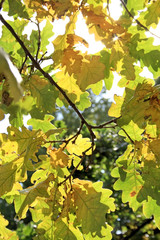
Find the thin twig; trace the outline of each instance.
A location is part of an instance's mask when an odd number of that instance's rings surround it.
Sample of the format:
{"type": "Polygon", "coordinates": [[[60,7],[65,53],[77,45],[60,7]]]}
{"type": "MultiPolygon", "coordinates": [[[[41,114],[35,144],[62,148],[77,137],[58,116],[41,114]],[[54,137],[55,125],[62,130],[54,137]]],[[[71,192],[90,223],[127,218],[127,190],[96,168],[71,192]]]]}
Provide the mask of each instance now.
{"type": "Polygon", "coordinates": [[[116,122],[118,118],[114,118],[114,119],[107,121],[106,123],[95,126],[94,125],[90,125],[92,129],[93,128],[94,129],[103,128],[107,125],[112,123],[116,123],[116,122]]]}
{"type": "Polygon", "coordinates": [[[22,64],[20,71],[20,75],[21,74],[25,64],[27,60],[27,55],[25,55],[25,59],[22,64]]]}
{"type": "Polygon", "coordinates": [[[44,59],[44,57],[47,53],[47,51],[44,53],[43,54],[39,60],[39,65],[42,61],[47,60],[53,59],[50,57],[52,56],[45,57],[44,59]]]}
{"type": "Polygon", "coordinates": [[[84,160],[84,156],[83,156],[80,161],[77,165],[71,172],[63,181],[58,184],[58,186],[60,186],[73,176],[75,172],[83,161],[84,160]]]}
{"type": "Polygon", "coordinates": [[[158,38],[160,38],[160,37],[155,34],[152,32],[138,20],[134,18],[134,17],[130,11],[128,9],[124,1],[122,0],[120,0],[125,9],[130,17],[141,27],[150,33],[154,36],[158,38]]]}
{"type": "Polygon", "coordinates": [[[36,61],[38,61],[38,55],[40,50],[41,42],[41,33],[40,29],[39,22],[35,25],[37,25],[38,31],[38,44],[36,56],[36,61]]]}
{"type": "Polygon", "coordinates": [[[66,140],[47,140],[49,141],[44,141],[44,144],[49,143],[66,143],[68,141],[66,140]]]}
{"type": "Polygon", "coordinates": [[[2,9],[3,5],[3,4],[5,0],[2,0],[0,3],[0,11],[2,9]]]}
{"type": "Polygon", "coordinates": [[[109,0],[107,0],[107,8],[108,14],[110,17],[110,15],[109,2],[109,0]]]}
{"type": "Polygon", "coordinates": [[[85,157],[86,152],[90,150],[92,147],[89,147],[88,149],[84,151],[82,157],[80,161],[77,165],[71,172],[63,181],[58,184],[58,186],[62,185],[64,183],[73,176],[75,172],[83,161],[85,157]]]}
{"type": "Polygon", "coordinates": [[[141,229],[145,227],[145,225],[146,225],[153,221],[153,217],[149,218],[151,219],[144,220],[144,222],[142,222],[142,223],[139,227],[138,225],[136,229],[130,229],[131,231],[127,236],[123,238],[122,236],[122,240],[126,240],[130,239],[137,234],[137,232],[141,229]]]}
{"type": "Polygon", "coordinates": [[[134,142],[125,130],[126,129],[121,128],[127,136],[132,144],[134,144],[134,142]]]}

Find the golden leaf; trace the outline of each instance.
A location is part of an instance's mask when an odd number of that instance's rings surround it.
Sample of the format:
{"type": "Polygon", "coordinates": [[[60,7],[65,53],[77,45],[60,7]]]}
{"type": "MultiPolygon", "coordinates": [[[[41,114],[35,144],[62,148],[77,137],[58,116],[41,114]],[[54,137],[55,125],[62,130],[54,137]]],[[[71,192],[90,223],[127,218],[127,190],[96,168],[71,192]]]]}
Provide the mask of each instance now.
{"type": "Polygon", "coordinates": [[[56,148],[54,149],[49,151],[50,157],[51,157],[50,160],[51,165],[56,168],[57,166],[58,168],[58,166],[63,168],[67,166],[68,165],[70,160],[67,154],[64,153],[61,148],[57,149],[56,148]]]}

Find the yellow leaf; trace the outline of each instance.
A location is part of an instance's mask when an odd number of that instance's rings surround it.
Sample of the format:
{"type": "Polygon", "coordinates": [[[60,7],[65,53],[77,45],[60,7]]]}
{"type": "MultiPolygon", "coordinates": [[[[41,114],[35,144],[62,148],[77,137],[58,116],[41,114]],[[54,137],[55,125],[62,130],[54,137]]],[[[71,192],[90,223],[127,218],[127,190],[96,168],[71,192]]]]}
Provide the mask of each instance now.
{"type": "Polygon", "coordinates": [[[69,219],[68,221],[68,217],[62,218],[64,219],[59,218],[56,220],[55,225],[56,228],[55,233],[55,237],[56,239],[60,239],[77,240],[82,240],[84,239],[82,234],[80,230],[76,227],[74,225],[75,216],[74,216],[70,214],[69,219]]]}
{"type": "Polygon", "coordinates": [[[89,46],[85,39],[84,39],[81,37],[74,34],[68,34],[67,37],[67,43],[69,44],[69,48],[72,48],[74,45],[79,43],[79,42],[83,44],[88,48],[89,46]]]}
{"type": "Polygon", "coordinates": [[[62,67],[66,66],[66,70],[69,74],[71,76],[73,74],[75,74],[79,72],[81,68],[82,62],[83,57],[80,54],[79,56],[80,51],[75,51],[72,49],[65,49],[64,52],[64,54],[62,58],[62,67]]]}
{"type": "MultiPolygon", "coordinates": [[[[0,166],[0,196],[1,196],[11,191],[13,187],[13,186],[20,178],[21,173],[23,170],[22,168],[19,172],[18,169],[22,166],[23,162],[23,158],[22,158],[15,161],[4,164],[0,166]]],[[[22,181],[22,178],[21,179],[22,181]]]]}
{"type": "MultiPolygon", "coordinates": [[[[91,147],[91,143],[89,138],[82,138],[82,135],[79,135],[76,140],[74,144],[71,140],[67,145],[66,148],[69,153],[71,154],[75,154],[79,156],[83,155],[83,151],[84,152],[91,147]]],[[[91,150],[89,150],[85,153],[88,155],[91,154],[91,150]]]]}
{"type": "Polygon", "coordinates": [[[78,102],[80,101],[80,97],[83,92],[80,89],[76,82],[76,79],[72,76],[74,75],[70,76],[69,75],[67,72],[65,75],[64,70],[64,68],[62,71],[57,73],[56,76],[57,79],[59,79],[58,81],[58,85],[64,90],[65,90],[66,93],[73,102],[78,102]]]}
{"type": "Polygon", "coordinates": [[[8,222],[9,224],[8,220],[4,219],[4,218],[0,213],[0,225],[1,223],[0,232],[0,239],[3,240],[17,240],[19,239],[18,236],[17,236],[15,231],[12,231],[5,227],[8,225],[8,222]]]}
{"type": "Polygon", "coordinates": [[[76,13],[72,16],[70,16],[70,20],[68,24],[66,26],[66,30],[64,35],[59,35],[53,42],[54,48],[54,52],[52,56],[54,62],[53,65],[54,67],[58,67],[58,66],[61,62],[63,55],[64,48],[65,50],[69,45],[69,43],[67,41],[68,34],[74,34],[75,25],[77,20],[77,13],[76,13]]]}
{"type": "Polygon", "coordinates": [[[67,154],[64,153],[61,148],[57,149],[56,148],[54,149],[49,151],[49,152],[51,159],[50,161],[52,166],[56,168],[57,166],[58,168],[58,166],[63,168],[67,166],[68,165],[70,160],[67,154]]]}
{"type": "Polygon", "coordinates": [[[118,118],[119,117],[121,116],[121,108],[124,101],[124,98],[120,96],[114,95],[114,97],[115,103],[112,103],[112,104],[108,112],[108,115],[114,117],[118,118]]]}
{"type": "Polygon", "coordinates": [[[8,128],[9,138],[12,141],[17,143],[18,145],[17,154],[20,154],[24,159],[24,164],[27,170],[33,171],[34,170],[34,166],[33,161],[35,162],[39,161],[38,160],[35,154],[37,152],[44,140],[42,136],[43,135],[41,131],[39,130],[36,131],[34,130],[31,131],[26,128],[23,125],[21,131],[14,127],[10,127],[8,128]]]}
{"type": "Polygon", "coordinates": [[[17,213],[20,218],[24,218],[26,215],[27,209],[28,211],[29,206],[35,202],[37,197],[41,197],[42,199],[44,198],[48,198],[49,196],[47,189],[48,189],[50,181],[53,181],[54,179],[54,178],[53,174],[50,174],[46,180],[37,184],[32,187],[28,187],[28,188],[21,191],[20,190],[20,195],[16,195],[15,198],[15,209],[17,213]]]}
{"type": "Polygon", "coordinates": [[[90,84],[93,84],[99,82],[99,81],[104,79],[104,74],[105,66],[104,64],[100,62],[100,56],[92,56],[91,58],[88,56],[86,56],[82,64],[81,71],[77,74],[75,74],[75,76],[77,80],[77,84],[83,92],[90,84]]]}
{"type": "Polygon", "coordinates": [[[7,135],[5,134],[0,134],[1,149],[0,150],[0,158],[2,162],[3,163],[10,162],[18,157],[17,151],[18,149],[18,145],[16,141],[11,141],[9,140],[7,135]]]}

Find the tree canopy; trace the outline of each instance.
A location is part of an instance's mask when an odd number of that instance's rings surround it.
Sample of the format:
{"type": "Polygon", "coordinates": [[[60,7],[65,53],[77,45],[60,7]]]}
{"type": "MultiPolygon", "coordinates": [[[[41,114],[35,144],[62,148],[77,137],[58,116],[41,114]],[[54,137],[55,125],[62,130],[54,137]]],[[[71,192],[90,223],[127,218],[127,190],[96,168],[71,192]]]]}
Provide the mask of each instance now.
{"type": "MultiPolygon", "coordinates": [[[[10,125],[7,129],[7,133],[0,134],[0,197],[10,204],[14,204],[17,219],[25,219],[29,211],[36,226],[34,240],[43,239],[68,240],[112,239],[112,232],[113,228],[111,218],[118,208],[117,200],[113,190],[122,192],[122,203],[127,203],[134,212],[139,212],[150,221],[153,217],[156,227],[160,229],[160,105],[160,96],[159,85],[155,85],[154,79],[159,77],[160,56],[159,45],[154,45],[154,38],[160,39],[153,31],[158,26],[160,15],[160,0],[119,1],[123,10],[119,20],[114,20],[110,14],[110,1],[102,0],[60,0],[54,1],[32,0],[0,0],[0,20],[2,24],[2,34],[0,40],[0,45],[3,49],[0,53],[0,120],[4,120],[5,114],[9,114],[10,125]],[[115,136],[115,128],[128,146],[113,165],[111,175],[113,180],[112,191],[101,181],[93,181],[85,178],[90,168],[94,168],[96,152],[101,138],[105,133],[106,143],[110,135],[115,136]],[[125,88],[123,96],[114,95],[114,101],[107,112],[108,106],[101,110],[101,104],[91,105],[92,99],[92,92],[98,96],[104,87],[110,91],[114,80],[114,72],[118,73],[121,78],[117,86],[125,88]],[[84,18],[90,34],[94,34],[96,41],[100,41],[105,45],[102,50],[94,54],[88,53],[87,49],[89,44],[84,38],[75,34],[77,20],[80,13],[84,18]],[[67,124],[68,130],[62,121],[54,122],[55,112],[60,112],[70,107],[77,117],[77,129],[71,127],[67,124]],[[58,35],[51,43],[54,49],[52,52],[48,47],[51,38],[56,34],[53,26],[57,20],[67,20],[64,35],[58,35]],[[96,110],[99,106],[100,111],[105,111],[103,122],[99,123],[96,118],[96,110]],[[152,79],[143,77],[142,73],[144,66],[153,75],[152,79]],[[85,113],[91,107],[96,120],[92,122],[85,113]],[[26,128],[23,123],[23,116],[30,114],[28,123],[32,128],[26,128]],[[21,87],[18,82],[18,75],[14,74],[17,68],[20,74],[21,87]],[[86,46],[86,52],[82,52],[77,46],[86,46]],[[25,28],[32,25],[30,33],[26,33],[25,28]],[[25,184],[30,174],[30,187],[25,184]]],[[[1,229],[0,227],[0,239],[19,239],[17,233],[7,228],[8,221],[0,214],[1,229]]],[[[99,164],[103,163],[103,155],[99,154],[99,164]]],[[[116,151],[112,143],[112,151],[116,151]]],[[[108,154],[107,165],[110,160],[108,154]]]]}

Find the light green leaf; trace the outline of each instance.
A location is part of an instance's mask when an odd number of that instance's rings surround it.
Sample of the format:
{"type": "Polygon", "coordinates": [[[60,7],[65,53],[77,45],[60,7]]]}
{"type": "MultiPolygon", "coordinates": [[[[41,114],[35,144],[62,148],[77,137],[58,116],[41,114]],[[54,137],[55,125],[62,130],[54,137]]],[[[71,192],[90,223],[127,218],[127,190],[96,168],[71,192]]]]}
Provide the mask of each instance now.
{"type": "Polygon", "coordinates": [[[90,98],[88,97],[89,95],[89,93],[87,92],[83,93],[80,95],[80,102],[76,103],[76,105],[80,111],[84,111],[85,109],[90,107],[91,105],[90,98]]]}
{"type": "Polygon", "coordinates": [[[27,211],[30,205],[33,204],[37,197],[41,197],[42,199],[44,198],[48,198],[49,196],[48,192],[47,191],[50,181],[54,180],[53,179],[53,175],[51,173],[48,178],[44,181],[39,183],[39,184],[32,186],[34,187],[29,187],[26,189],[20,191],[20,195],[16,195],[15,198],[15,209],[17,213],[17,215],[21,218],[25,218],[26,214],[27,211]]]}
{"type": "Polygon", "coordinates": [[[129,11],[132,10],[138,10],[143,9],[145,2],[145,0],[138,0],[140,1],[134,0],[128,0],[127,3],[127,7],[129,11]]]}
{"type": "Polygon", "coordinates": [[[40,49],[43,53],[44,52],[47,50],[47,47],[50,42],[49,43],[49,38],[50,38],[54,35],[53,30],[53,26],[50,21],[49,22],[47,19],[46,24],[41,33],[41,45],[40,49]]]}

